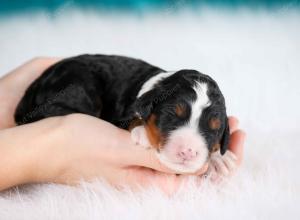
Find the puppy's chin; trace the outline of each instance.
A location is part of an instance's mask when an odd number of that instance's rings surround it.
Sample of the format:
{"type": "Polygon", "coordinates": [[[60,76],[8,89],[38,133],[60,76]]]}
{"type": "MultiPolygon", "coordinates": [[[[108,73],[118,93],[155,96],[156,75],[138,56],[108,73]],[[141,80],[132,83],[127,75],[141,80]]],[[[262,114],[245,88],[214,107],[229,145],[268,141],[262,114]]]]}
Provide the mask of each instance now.
{"type": "Polygon", "coordinates": [[[156,153],[157,156],[161,163],[170,169],[178,172],[179,173],[194,173],[197,171],[198,171],[206,164],[207,160],[208,159],[199,159],[201,158],[191,161],[184,161],[184,162],[177,160],[175,160],[168,155],[164,150],[160,150],[162,151],[156,153]]]}

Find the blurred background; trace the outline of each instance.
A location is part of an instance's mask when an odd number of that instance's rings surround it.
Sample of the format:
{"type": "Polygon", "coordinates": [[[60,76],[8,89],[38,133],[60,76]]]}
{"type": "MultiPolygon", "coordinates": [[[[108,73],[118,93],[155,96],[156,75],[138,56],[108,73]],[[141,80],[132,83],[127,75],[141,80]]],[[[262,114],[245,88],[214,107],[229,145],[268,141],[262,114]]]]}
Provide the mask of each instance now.
{"type": "MultiPolygon", "coordinates": [[[[241,173],[245,175],[235,183],[237,187],[232,195],[239,195],[233,203],[217,202],[219,197],[201,203],[204,212],[211,207],[224,208],[224,219],[234,213],[241,217],[257,215],[255,219],[263,219],[261,213],[281,219],[290,215],[292,220],[297,212],[299,218],[300,179],[299,175],[300,127],[300,2],[296,0],[208,0],[202,1],[190,0],[28,0],[0,0],[0,77],[12,69],[33,57],[42,56],[54,56],[65,57],[85,53],[118,54],[142,59],[167,70],[176,70],[185,68],[196,69],[213,77],[218,83],[225,96],[229,115],[235,115],[240,119],[241,127],[248,133],[245,149],[245,162],[241,173]],[[239,211],[235,208],[239,203],[239,211]]],[[[19,206],[21,211],[17,213],[6,203],[1,204],[8,209],[0,209],[0,214],[6,210],[6,219],[16,219],[14,215],[27,214],[26,206],[19,206]]],[[[178,205],[174,211],[186,214],[186,204],[191,204],[188,199],[185,206],[178,205]]],[[[61,200],[51,194],[59,209],[61,200]]],[[[42,191],[36,199],[44,198],[42,191]]],[[[214,216],[215,211],[211,211],[207,216],[214,216]]],[[[188,210],[197,216],[197,210],[188,210]]],[[[43,206],[37,202],[35,206],[43,206]]],[[[131,209],[133,214],[137,209],[131,209]]],[[[150,212],[154,217],[156,212],[150,212]]]]}
{"type": "Polygon", "coordinates": [[[0,59],[1,75],[33,57],[40,56],[71,56],[83,53],[97,53],[125,55],[143,59],[168,70],[176,70],[184,68],[193,68],[210,75],[218,82],[226,97],[229,114],[238,115],[248,128],[268,133],[272,133],[276,127],[276,132],[285,133],[298,133],[300,120],[299,89],[300,28],[299,1],[267,0],[224,0],[198,1],[192,0],[36,0],[0,0],[0,59]]]}

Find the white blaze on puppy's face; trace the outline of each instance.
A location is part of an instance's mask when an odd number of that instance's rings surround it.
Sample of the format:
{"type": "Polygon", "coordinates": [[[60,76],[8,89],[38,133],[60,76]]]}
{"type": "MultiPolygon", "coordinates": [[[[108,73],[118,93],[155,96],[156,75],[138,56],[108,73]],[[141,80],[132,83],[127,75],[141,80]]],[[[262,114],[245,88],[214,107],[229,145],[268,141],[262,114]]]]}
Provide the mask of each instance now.
{"type": "Polygon", "coordinates": [[[163,147],[160,153],[156,154],[162,163],[171,168],[181,172],[194,172],[201,168],[205,163],[208,157],[209,153],[208,147],[204,137],[199,129],[199,120],[204,109],[210,105],[210,101],[207,92],[207,83],[202,83],[197,82],[193,88],[196,93],[196,98],[191,104],[191,114],[188,123],[183,126],[178,128],[171,132],[166,143],[163,147]]]}
{"type": "Polygon", "coordinates": [[[152,89],[153,89],[153,88],[157,83],[165,78],[166,78],[174,74],[176,72],[172,71],[168,71],[170,72],[162,72],[152,77],[147,81],[145,83],[142,87],[137,96],[137,98],[141,97],[144,94],[152,89]]]}

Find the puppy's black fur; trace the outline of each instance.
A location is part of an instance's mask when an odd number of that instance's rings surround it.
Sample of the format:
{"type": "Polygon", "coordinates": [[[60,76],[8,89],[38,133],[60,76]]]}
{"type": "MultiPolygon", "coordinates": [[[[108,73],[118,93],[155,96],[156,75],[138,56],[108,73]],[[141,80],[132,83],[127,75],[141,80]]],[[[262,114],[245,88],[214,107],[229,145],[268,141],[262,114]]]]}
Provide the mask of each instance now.
{"type": "Polygon", "coordinates": [[[189,103],[196,98],[196,94],[192,88],[196,80],[200,82],[205,82],[209,85],[208,90],[208,94],[211,104],[208,108],[204,109],[199,122],[199,131],[204,135],[210,149],[216,142],[221,142],[221,153],[224,154],[228,146],[229,134],[224,97],[220,91],[215,81],[208,76],[200,73],[194,70],[182,70],[159,82],[155,87],[138,98],[137,95],[146,81],[157,74],[165,71],[144,61],[126,57],[118,56],[96,55],[82,55],[65,59],[52,66],[43,73],[27,90],[24,96],[16,109],[15,116],[16,123],[19,125],[29,123],[53,116],[60,116],[75,113],[81,113],[91,115],[103,119],[120,127],[127,128],[132,120],[137,117],[141,117],[144,121],[148,120],[151,114],[156,114],[156,125],[160,131],[163,140],[167,139],[169,133],[187,122],[191,113],[189,103]],[[218,118],[221,122],[221,126],[217,129],[212,129],[208,126],[210,118],[218,118]],[[175,113],[175,109],[178,104],[184,106],[185,112],[178,117],[175,113]]]}

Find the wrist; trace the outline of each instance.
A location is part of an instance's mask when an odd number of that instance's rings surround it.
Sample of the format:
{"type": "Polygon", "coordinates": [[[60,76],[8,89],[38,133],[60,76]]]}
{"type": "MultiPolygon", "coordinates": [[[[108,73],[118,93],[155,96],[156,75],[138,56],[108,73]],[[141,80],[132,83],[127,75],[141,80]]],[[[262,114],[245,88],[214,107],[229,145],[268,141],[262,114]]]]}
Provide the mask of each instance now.
{"type": "Polygon", "coordinates": [[[37,122],[0,131],[0,190],[2,190],[14,186],[22,184],[40,182],[48,182],[57,176],[61,166],[60,162],[62,161],[56,155],[54,150],[60,146],[60,139],[57,131],[60,127],[61,117],[56,118],[48,119],[37,122]]]}
{"type": "Polygon", "coordinates": [[[36,141],[39,145],[34,149],[32,149],[32,162],[29,166],[33,173],[29,175],[32,181],[41,183],[44,182],[56,182],[56,180],[62,173],[67,162],[67,157],[66,153],[65,146],[66,146],[65,139],[65,135],[63,125],[64,117],[57,117],[53,118],[47,119],[49,127],[39,137],[36,141]]]}

